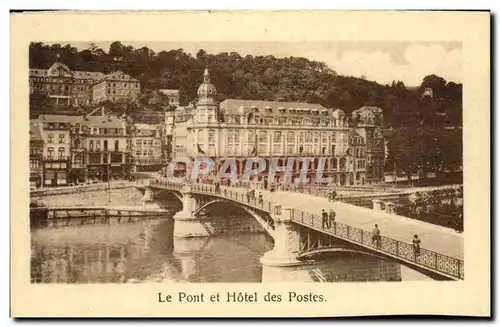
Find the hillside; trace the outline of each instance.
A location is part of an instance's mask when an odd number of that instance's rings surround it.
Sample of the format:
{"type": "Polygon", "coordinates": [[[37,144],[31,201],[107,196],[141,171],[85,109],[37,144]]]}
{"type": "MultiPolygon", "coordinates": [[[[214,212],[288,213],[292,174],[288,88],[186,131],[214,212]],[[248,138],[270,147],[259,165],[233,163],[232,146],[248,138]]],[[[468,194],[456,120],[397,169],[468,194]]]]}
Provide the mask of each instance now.
{"type": "MultiPolygon", "coordinates": [[[[181,90],[181,104],[185,105],[196,98],[196,89],[202,81],[203,70],[207,65],[211,70],[212,81],[217,87],[221,101],[227,98],[243,99],[295,101],[318,103],[330,108],[341,108],[348,114],[364,105],[377,106],[384,110],[385,128],[392,128],[395,132],[389,137],[387,170],[391,172],[395,160],[400,173],[432,170],[455,169],[462,164],[462,129],[447,133],[444,126],[462,126],[462,85],[446,81],[441,77],[433,75],[426,76],[419,87],[408,88],[400,81],[394,81],[389,85],[383,85],[363,79],[339,75],[324,63],[296,57],[278,58],[271,56],[241,56],[237,53],[208,54],[202,49],[194,57],[180,49],[155,53],[146,47],[136,49],[116,41],[107,49],[101,49],[92,44],[86,49],[79,51],[70,45],[30,43],[29,62],[31,68],[47,68],[55,62],[58,54],[63,62],[74,70],[109,72],[121,70],[141,81],[142,93],[137,103],[125,105],[106,104],[110,110],[120,113],[125,109],[133,117],[143,115],[145,107],[160,114],[166,107],[160,104],[163,100],[153,90],[167,88],[181,90]],[[429,87],[433,90],[433,97],[422,97],[424,90],[429,87]]],[[[47,98],[41,100],[31,97],[30,108],[33,116],[45,110],[47,98]]],[[[83,114],[89,108],[79,108],[83,114]]]]}
{"type": "Polygon", "coordinates": [[[180,49],[155,53],[147,47],[136,49],[116,41],[106,51],[91,44],[88,49],[79,51],[70,45],[30,43],[29,60],[30,68],[49,68],[59,53],[62,61],[74,70],[109,72],[120,70],[140,80],[143,91],[165,88],[179,89],[181,93],[181,104],[185,105],[196,98],[196,90],[202,80],[201,76],[206,65],[210,68],[212,79],[218,90],[221,101],[227,98],[265,100],[277,100],[319,103],[327,107],[338,107],[349,113],[363,105],[379,106],[384,110],[386,126],[410,126],[421,123],[444,125],[461,125],[462,99],[462,85],[446,81],[438,76],[432,75],[426,77],[419,88],[408,89],[402,82],[395,81],[390,85],[383,85],[363,79],[339,75],[324,63],[296,57],[278,58],[271,56],[241,56],[237,53],[209,54],[200,49],[194,57],[180,49]],[[425,87],[431,87],[435,93],[432,99],[422,99],[421,95],[425,87]]]}

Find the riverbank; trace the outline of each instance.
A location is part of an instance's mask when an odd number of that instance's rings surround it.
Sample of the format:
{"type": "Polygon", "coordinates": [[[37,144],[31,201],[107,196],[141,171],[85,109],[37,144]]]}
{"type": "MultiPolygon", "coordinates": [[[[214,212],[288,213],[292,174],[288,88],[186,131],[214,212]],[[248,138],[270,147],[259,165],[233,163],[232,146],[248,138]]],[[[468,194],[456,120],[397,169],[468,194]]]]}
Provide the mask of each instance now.
{"type": "Polygon", "coordinates": [[[133,222],[145,218],[160,218],[172,213],[172,211],[156,207],[142,206],[124,206],[120,207],[106,206],[83,206],[81,207],[42,207],[30,209],[30,225],[32,228],[49,227],[57,227],[77,225],[98,224],[114,224],[128,222],[133,222]]]}
{"type": "Polygon", "coordinates": [[[118,189],[132,187],[138,183],[134,181],[112,181],[114,182],[104,183],[87,184],[72,186],[61,187],[51,188],[41,188],[30,191],[30,197],[40,197],[44,196],[57,195],[77,193],[84,192],[99,191],[111,189],[118,189]]]}

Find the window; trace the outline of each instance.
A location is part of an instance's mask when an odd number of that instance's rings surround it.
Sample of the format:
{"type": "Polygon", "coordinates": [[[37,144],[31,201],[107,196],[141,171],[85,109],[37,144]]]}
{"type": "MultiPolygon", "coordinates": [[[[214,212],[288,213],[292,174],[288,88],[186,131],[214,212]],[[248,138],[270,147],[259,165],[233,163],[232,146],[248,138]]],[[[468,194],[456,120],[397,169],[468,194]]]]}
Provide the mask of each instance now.
{"type": "Polygon", "coordinates": [[[53,147],[49,147],[47,150],[47,157],[49,158],[53,158],[54,150],[54,148],[53,147]]]}
{"type": "Polygon", "coordinates": [[[147,151],[144,151],[143,154],[145,156],[147,156],[147,151]]]}
{"type": "Polygon", "coordinates": [[[153,140],[149,140],[148,143],[148,145],[152,146],[153,144],[153,140]]]}
{"type": "Polygon", "coordinates": [[[306,135],[305,143],[306,142],[312,142],[312,134],[311,132],[307,132],[306,135]]]}
{"type": "Polygon", "coordinates": [[[321,143],[327,143],[327,135],[326,133],[322,133],[321,136],[321,143]]]}
{"type": "Polygon", "coordinates": [[[105,151],[108,150],[108,142],[109,141],[105,140],[103,142],[103,148],[105,151]]]}
{"type": "Polygon", "coordinates": [[[65,155],[65,148],[61,147],[59,148],[58,149],[58,155],[59,159],[64,159],[65,155]]]}
{"type": "Polygon", "coordinates": [[[92,140],[90,140],[89,145],[90,150],[92,151],[94,147],[94,141],[92,140]]]}
{"type": "Polygon", "coordinates": [[[248,131],[248,143],[254,143],[255,139],[255,137],[253,131],[248,131]]]}
{"type": "Polygon", "coordinates": [[[209,130],[208,141],[210,143],[215,143],[215,131],[213,130],[209,130]]]}
{"type": "Polygon", "coordinates": [[[83,164],[83,155],[75,155],[74,158],[74,164],[83,164]]]}
{"type": "Polygon", "coordinates": [[[114,151],[119,151],[119,141],[117,140],[115,140],[114,147],[114,151]]]}
{"type": "Polygon", "coordinates": [[[141,146],[142,144],[142,140],[138,140],[140,139],[136,140],[136,146],[141,146]]]}
{"type": "Polygon", "coordinates": [[[295,135],[294,132],[288,132],[287,135],[287,143],[294,143],[295,139],[295,135]]]}
{"type": "Polygon", "coordinates": [[[259,139],[259,143],[267,143],[267,132],[263,131],[262,130],[259,134],[258,141],[259,139]]]}
{"type": "Polygon", "coordinates": [[[89,164],[99,164],[101,160],[100,158],[100,154],[90,154],[89,157],[89,164]]]}
{"type": "Polygon", "coordinates": [[[36,169],[40,167],[40,163],[39,160],[30,160],[30,168],[32,169],[36,169]]]}
{"type": "Polygon", "coordinates": [[[60,144],[64,143],[64,141],[65,135],[63,134],[59,134],[59,142],[60,144]]]}
{"type": "Polygon", "coordinates": [[[278,132],[274,132],[274,138],[273,136],[274,140],[272,141],[277,142],[281,142],[281,132],[277,131],[278,132]]]}
{"type": "Polygon", "coordinates": [[[141,156],[142,152],[140,151],[136,151],[136,156],[141,156]]]}
{"type": "Polygon", "coordinates": [[[315,143],[319,142],[319,134],[320,133],[316,132],[315,131],[313,140],[315,143]]]}
{"type": "Polygon", "coordinates": [[[99,150],[100,150],[100,140],[96,140],[96,149],[99,150]]]}
{"type": "Polygon", "coordinates": [[[48,137],[48,143],[51,144],[53,143],[53,134],[49,134],[48,137]]]}
{"type": "Polygon", "coordinates": [[[111,163],[121,163],[122,161],[122,154],[118,153],[112,153],[111,156],[111,163]]]}
{"type": "Polygon", "coordinates": [[[239,135],[239,133],[240,135],[239,130],[235,130],[234,133],[234,141],[235,143],[239,143],[240,141],[239,135]]]}

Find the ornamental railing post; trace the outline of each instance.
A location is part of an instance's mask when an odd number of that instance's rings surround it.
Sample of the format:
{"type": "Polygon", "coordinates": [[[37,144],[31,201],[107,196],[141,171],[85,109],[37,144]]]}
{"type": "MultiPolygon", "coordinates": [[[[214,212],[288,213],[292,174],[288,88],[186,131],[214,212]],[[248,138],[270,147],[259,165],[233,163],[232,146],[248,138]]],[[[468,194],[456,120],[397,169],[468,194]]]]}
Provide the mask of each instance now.
{"type": "Polygon", "coordinates": [[[351,238],[349,237],[350,231],[350,227],[351,226],[347,225],[347,239],[351,238]]]}

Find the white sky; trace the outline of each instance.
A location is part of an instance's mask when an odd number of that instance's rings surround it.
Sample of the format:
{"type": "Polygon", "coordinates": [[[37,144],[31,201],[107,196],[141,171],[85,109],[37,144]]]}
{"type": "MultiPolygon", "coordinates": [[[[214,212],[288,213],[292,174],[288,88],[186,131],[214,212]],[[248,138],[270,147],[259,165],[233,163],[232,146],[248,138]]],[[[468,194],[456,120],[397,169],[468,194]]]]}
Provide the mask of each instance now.
{"type": "MultiPolygon", "coordinates": [[[[216,54],[222,52],[237,52],[241,55],[273,55],[277,57],[303,57],[313,60],[323,61],[339,74],[358,77],[363,76],[367,79],[383,84],[389,84],[394,80],[401,80],[408,86],[418,86],[424,77],[431,74],[435,74],[444,78],[448,81],[462,83],[462,48],[460,43],[454,42],[422,42],[418,43],[400,42],[352,42],[348,41],[330,42],[223,42],[136,42],[120,41],[126,45],[130,45],[136,48],[146,46],[156,52],[182,48],[186,52],[195,55],[199,49],[203,49],[209,53],[216,54]]],[[[68,43],[81,49],[88,48],[89,42],[59,42],[63,45],[68,43]]],[[[98,46],[108,52],[111,42],[95,42],[98,46]]]]}

